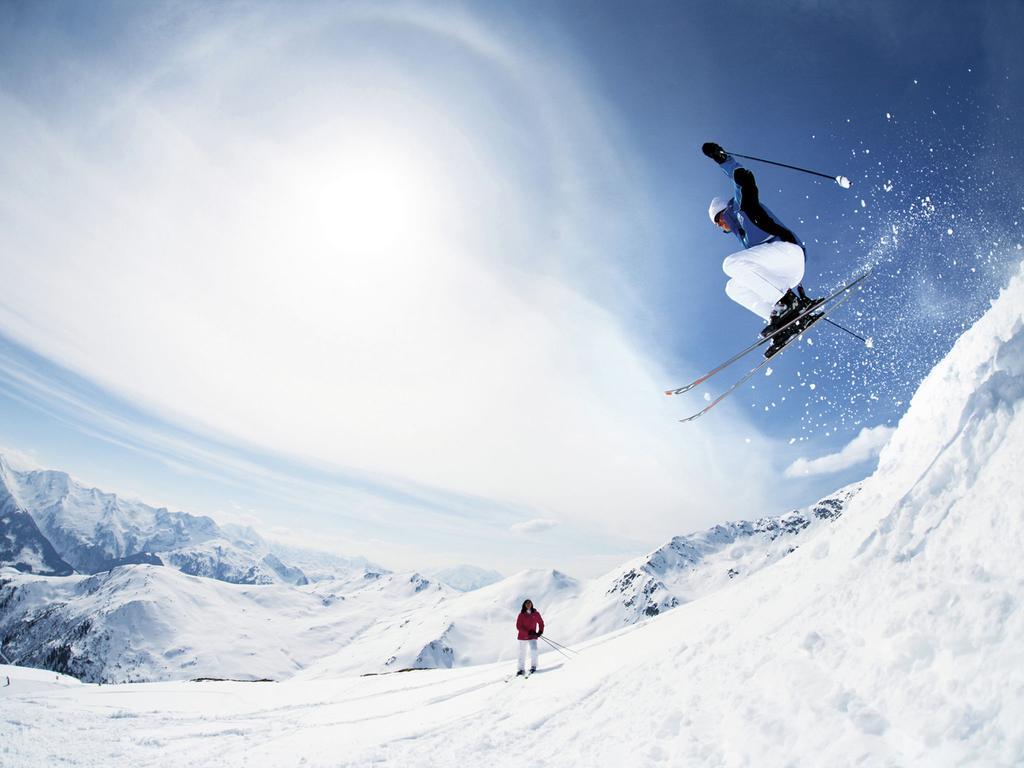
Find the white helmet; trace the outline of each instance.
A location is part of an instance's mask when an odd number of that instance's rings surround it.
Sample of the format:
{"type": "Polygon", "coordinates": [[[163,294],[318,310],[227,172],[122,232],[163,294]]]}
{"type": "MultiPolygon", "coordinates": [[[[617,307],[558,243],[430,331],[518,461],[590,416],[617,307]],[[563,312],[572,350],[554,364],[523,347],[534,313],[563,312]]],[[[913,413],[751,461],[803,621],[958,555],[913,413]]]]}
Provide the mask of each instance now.
{"type": "Polygon", "coordinates": [[[720,197],[714,197],[709,206],[708,213],[712,223],[716,223],[716,217],[724,210],[728,207],[729,201],[720,197]]]}

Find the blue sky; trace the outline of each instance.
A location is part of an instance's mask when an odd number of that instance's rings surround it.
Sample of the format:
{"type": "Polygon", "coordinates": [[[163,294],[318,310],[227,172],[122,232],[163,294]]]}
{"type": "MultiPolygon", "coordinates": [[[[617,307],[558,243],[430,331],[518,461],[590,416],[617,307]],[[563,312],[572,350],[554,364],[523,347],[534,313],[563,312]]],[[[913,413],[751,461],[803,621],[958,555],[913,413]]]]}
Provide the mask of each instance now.
{"type": "Polygon", "coordinates": [[[728,518],[779,513],[865,475],[920,379],[994,295],[1021,258],[1020,152],[1023,11],[1018,4],[894,3],[562,3],[497,4],[5,4],[0,12],[0,386],[0,447],[26,461],[65,470],[101,487],[403,568],[470,562],[510,572],[521,567],[558,567],[587,576],[684,532],[728,518]],[[701,405],[700,393],[672,401],[662,395],[747,342],[760,323],[725,297],[721,261],[735,246],[706,220],[707,201],[730,186],[698,147],[709,139],[741,152],[850,176],[853,189],[754,164],[764,201],[808,243],[807,288],[823,293],[872,262],[873,280],[841,320],[875,341],[872,350],[827,328],[694,426],[675,421],[701,405]]]}

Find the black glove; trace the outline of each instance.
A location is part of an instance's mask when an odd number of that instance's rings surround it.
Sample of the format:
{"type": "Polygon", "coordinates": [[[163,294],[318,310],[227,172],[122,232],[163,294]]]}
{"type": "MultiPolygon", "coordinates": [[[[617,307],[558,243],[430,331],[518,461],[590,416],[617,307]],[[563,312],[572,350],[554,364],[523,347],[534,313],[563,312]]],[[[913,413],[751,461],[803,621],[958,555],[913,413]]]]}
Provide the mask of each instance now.
{"type": "Polygon", "coordinates": [[[536,633],[538,638],[539,638],[543,635],[543,631],[539,631],[536,633]]]}
{"type": "Polygon", "coordinates": [[[702,145],[702,151],[705,155],[719,164],[726,162],[727,154],[721,146],[713,142],[707,142],[702,145]]]}

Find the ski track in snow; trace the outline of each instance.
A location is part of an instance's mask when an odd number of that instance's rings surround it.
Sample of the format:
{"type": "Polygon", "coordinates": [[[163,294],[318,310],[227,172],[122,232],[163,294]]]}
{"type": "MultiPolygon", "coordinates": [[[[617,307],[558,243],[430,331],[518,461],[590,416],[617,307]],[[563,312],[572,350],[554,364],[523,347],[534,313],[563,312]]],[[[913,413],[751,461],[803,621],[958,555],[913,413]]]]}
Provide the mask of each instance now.
{"type": "Polygon", "coordinates": [[[0,761],[5,765],[370,766],[691,766],[1008,766],[1024,764],[1024,573],[1024,525],[1020,510],[1024,456],[1024,268],[996,303],[922,383],[877,467],[841,518],[772,567],[653,619],[582,645],[573,660],[543,656],[544,674],[505,683],[511,664],[284,683],[163,683],[108,686],[83,685],[36,670],[3,668],[15,681],[0,691],[0,761]]]}

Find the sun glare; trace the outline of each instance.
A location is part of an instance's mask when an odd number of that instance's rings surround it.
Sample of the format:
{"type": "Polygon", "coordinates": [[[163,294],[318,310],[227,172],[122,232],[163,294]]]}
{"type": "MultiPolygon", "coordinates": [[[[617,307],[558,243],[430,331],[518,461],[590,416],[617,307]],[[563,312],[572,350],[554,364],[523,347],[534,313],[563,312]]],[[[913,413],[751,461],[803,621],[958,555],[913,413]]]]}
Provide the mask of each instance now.
{"type": "Polygon", "coordinates": [[[429,164],[422,161],[408,144],[392,139],[354,142],[333,150],[308,171],[307,203],[312,225],[321,245],[341,256],[396,257],[435,242],[439,235],[439,198],[445,186],[440,178],[433,178],[429,164]]]}
{"type": "Polygon", "coordinates": [[[405,135],[399,130],[355,131],[350,124],[296,138],[280,148],[274,165],[266,169],[265,191],[257,207],[265,213],[251,234],[258,257],[251,259],[241,279],[251,286],[250,294],[262,297],[258,305],[273,306],[278,314],[299,319],[308,334],[345,329],[344,342],[349,356],[362,347],[362,328],[395,322],[418,306],[420,312],[445,290],[443,282],[459,272],[455,266],[471,256],[459,243],[459,201],[465,192],[445,169],[444,142],[424,131],[419,135],[405,135]]]}

